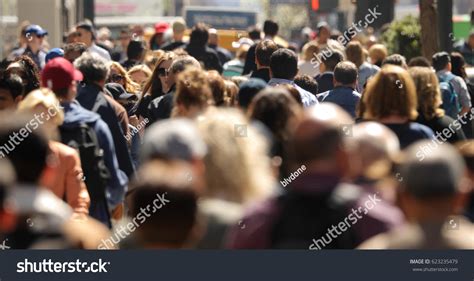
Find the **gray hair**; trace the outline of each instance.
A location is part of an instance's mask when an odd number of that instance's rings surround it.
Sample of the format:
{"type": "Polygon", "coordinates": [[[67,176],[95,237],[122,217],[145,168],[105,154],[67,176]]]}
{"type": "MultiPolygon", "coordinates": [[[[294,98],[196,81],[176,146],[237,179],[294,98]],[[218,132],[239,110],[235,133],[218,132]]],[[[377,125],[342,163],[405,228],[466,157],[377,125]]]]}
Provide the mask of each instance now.
{"type": "Polygon", "coordinates": [[[102,81],[107,79],[109,72],[109,67],[108,62],[97,54],[88,52],[84,52],[79,58],[75,60],[74,65],[79,71],[81,71],[84,77],[84,82],[87,83],[102,81]]]}
{"type": "Polygon", "coordinates": [[[190,56],[183,56],[185,57],[180,57],[173,61],[170,67],[170,71],[174,74],[176,74],[184,71],[187,67],[192,67],[200,69],[202,68],[201,65],[194,57],[190,56]]]}

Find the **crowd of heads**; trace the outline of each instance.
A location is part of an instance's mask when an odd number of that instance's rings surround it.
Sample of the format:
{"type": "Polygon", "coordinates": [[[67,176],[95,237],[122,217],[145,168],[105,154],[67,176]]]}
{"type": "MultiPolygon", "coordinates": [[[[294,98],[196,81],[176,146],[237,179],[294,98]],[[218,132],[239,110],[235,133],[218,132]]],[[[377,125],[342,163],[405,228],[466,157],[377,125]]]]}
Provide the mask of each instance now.
{"type": "Polygon", "coordinates": [[[307,40],[296,49],[278,36],[278,22],[266,20],[262,28],[253,27],[228,50],[219,45],[219,32],[203,23],[195,24],[186,37],[186,22],[179,20],[171,24],[158,22],[146,39],[147,30],[139,25],[121,30],[115,42],[106,28],[98,30],[91,21],[80,22],[64,36],[65,45],[47,51],[44,47],[47,31],[36,25],[23,26],[20,44],[0,66],[0,239],[8,239],[14,248],[122,249],[145,248],[249,249],[280,248],[385,248],[439,248],[472,249],[467,236],[473,233],[474,207],[473,185],[474,171],[473,85],[467,76],[465,53],[438,52],[432,58],[418,57],[408,59],[400,54],[390,54],[382,43],[364,41],[356,36],[344,46],[335,40],[330,25],[321,22],[313,32],[305,32],[307,40]],[[335,236],[327,234],[341,221],[348,229],[335,236]],[[449,232],[453,220],[462,228],[449,232]],[[366,198],[372,198],[373,209],[366,207],[366,198]],[[351,223],[354,216],[362,207],[366,210],[351,223]]]}

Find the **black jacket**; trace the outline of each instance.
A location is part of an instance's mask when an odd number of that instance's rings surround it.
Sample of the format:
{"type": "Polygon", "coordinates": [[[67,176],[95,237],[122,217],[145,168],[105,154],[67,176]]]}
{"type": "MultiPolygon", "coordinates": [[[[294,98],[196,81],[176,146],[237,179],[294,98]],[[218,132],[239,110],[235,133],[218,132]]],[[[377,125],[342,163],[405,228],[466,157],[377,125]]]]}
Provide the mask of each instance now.
{"type": "Polygon", "coordinates": [[[315,78],[318,83],[318,87],[319,87],[318,93],[322,93],[333,89],[334,88],[333,79],[334,75],[333,72],[324,72],[324,73],[317,75],[315,78]]]}
{"type": "Polygon", "coordinates": [[[263,68],[258,70],[253,71],[250,77],[253,78],[258,78],[263,80],[268,83],[270,80],[270,70],[267,68],[263,68]]]}
{"type": "Polygon", "coordinates": [[[202,63],[203,63],[206,70],[216,70],[220,73],[222,73],[223,69],[223,68],[218,55],[216,51],[206,46],[202,47],[203,46],[194,46],[190,44],[189,43],[185,49],[185,50],[188,54],[192,56],[197,60],[202,63]]]}

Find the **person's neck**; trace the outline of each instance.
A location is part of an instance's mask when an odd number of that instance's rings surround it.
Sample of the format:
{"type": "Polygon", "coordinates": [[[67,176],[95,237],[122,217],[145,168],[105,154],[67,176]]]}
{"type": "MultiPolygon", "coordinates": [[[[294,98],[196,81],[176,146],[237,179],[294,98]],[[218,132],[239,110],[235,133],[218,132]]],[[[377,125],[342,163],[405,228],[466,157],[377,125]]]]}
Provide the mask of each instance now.
{"type": "Polygon", "coordinates": [[[183,40],[183,36],[181,35],[177,36],[175,36],[173,40],[175,41],[173,42],[182,42],[183,40]]]}
{"type": "Polygon", "coordinates": [[[344,84],[336,82],[334,85],[334,88],[338,88],[336,87],[343,88],[349,88],[353,89],[357,88],[355,86],[355,84],[344,84]]]}
{"type": "Polygon", "coordinates": [[[40,48],[40,46],[28,45],[28,47],[31,51],[32,53],[37,54],[39,52],[40,48]]]}
{"type": "Polygon", "coordinates": [[[409,122],[409,118],[400,116],[398,115],[392,115],[385,117],[381,118],[378,120],[380,123],[393,124],[403,124],[409,122]]]}

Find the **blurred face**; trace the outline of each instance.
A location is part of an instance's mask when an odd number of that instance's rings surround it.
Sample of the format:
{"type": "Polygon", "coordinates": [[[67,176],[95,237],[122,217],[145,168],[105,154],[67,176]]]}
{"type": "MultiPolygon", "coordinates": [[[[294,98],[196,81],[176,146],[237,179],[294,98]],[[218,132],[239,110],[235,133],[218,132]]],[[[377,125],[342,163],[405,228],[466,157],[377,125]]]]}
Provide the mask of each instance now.
{"type": "Polygon", "coordinates": [[[77,51],[71,51],[69,52],[65,52],[65,59],[66,59],[72,63],[74,63],[74,62],[77,58],[81,56],[81,53],[77,51]]]}
{"type": "Polygon", "coordinates": [[[174,84],[174,80],[171,81],[169,78],[170,77],[169,73],[169,69],[171,65],[172,61],[173,60],[166,60],[168,61],[164,61],[159,65],[157,66],[158,70],[158,75],[162,86],[163,92],[163,93],[167,93],[171,88],[174,84]]]}
{"type": "Polygon", "coordinates": [[[18,62],[14,62],[7,67],[7,74],[12,75],[18,75],[22,80],[23,87],[24,85],[25,87],[28,83],[26,74],[22,67],[18,62]]]}
{"type": "Polygon", "coordinates": [[[330,32],[329,31],[327,28],[321,28],[320,32],[318,36],[319,37],[319,41],[322,43],[326,43],[330,36],[330,32]]]}
{"type": "Polygon", "coordinates": [[[131,80],[137,83],[138,84],[143,86],[146,82],[149,79],[143,71],[136,71],[131,74],[130,75],[131,80]]]}
{"type": "Polygon", "coordinates": [[[470,36],[468,42],[469,46],[474,49],[474,36],[470,36]]]}
{"type": "Polygon", "coordinates": [[[122,75],[120,73],[116,68],[112,67],[109,75],[108,82],[118,83],[119,84],[123,86],[125,86],[125,77],[122,75]]]}
{"type": "Polygon", "coordinates": [[[210,45],[217,45],[218,43],[218,38],[217,34],[209,34],[209,39],[208,41],[210,45]]]}
{"type": "Polygon", "coordinates": [[[35,34],[27,34],[28,45],[33,48],[38,49],[42,46],[44,38],[44,36],[39,36],[35,34]]]}
{"type": "Polygon", "coordinates": [[[85,29],[81,28],[77,28],[76,31],[76,40],[85,44],[88,46],[90,46],[92,42],[92,33],[85,29]]]}
{"type": "Polygon", "coordinates": [[[122,33],[120,36],[120,44],[124,50],[126,50],[129,44],[130,40],[130,36],[128,34],[122,33]]]}

